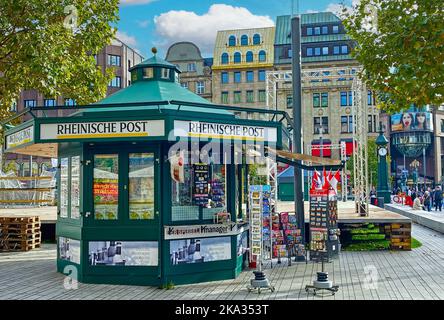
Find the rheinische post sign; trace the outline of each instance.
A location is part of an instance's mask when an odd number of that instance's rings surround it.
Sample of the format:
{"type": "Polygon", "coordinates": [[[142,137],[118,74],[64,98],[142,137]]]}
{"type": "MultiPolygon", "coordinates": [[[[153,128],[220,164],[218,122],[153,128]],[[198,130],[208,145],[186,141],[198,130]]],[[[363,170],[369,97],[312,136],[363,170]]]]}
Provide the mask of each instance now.
{"type": "Polygon", "coordinates": [[[44,140],[81,139],[98,138],[138,137],[159,136],[164,136],[164,120],[139,120],[137,121],[112,121],[69,123],[62,123],[40,124],[40,139],[44,140]]]}

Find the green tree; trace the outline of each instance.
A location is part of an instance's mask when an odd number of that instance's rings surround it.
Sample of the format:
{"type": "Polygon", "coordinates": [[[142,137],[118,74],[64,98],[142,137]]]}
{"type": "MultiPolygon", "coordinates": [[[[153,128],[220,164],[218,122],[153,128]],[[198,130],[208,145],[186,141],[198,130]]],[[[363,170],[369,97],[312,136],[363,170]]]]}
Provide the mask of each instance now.
{"type": "Polygon", "coordinates": [[[104,75],[96,64],[93,55],[109,44],[114,36],[115,30],[113,26],[118,20],[118,0],[12,0],[0,0],[0,118],[8,117],[8,111],[11,105],[17,98],[22,89],[35,89],[41,92],[47,97],[55,97],[60,95],[74,99],[80,104],[91,103],[105,96],[107,85],[115,72],[110,68],[104,75]]]}
{"type": "Polygon", "coordinates": [[[357,46],[352,51],[352,55],[362,64],[364,72],[362,74],[364,80],[369,87],[378,92],[378,106],[389,113],[398,112],[411,106],[440,105],[444,102],[444,9],[442,0],[361,0],[352,11],[344,9],[344,23],[349,35],[357,42],[357,46]]]}
{"type": "MultiPolygon", "coordinates": [[[[378,163],[377,146],[374,138],[369,138],[367,146],[368,152],[368,163],[369,181],[372,185],[376,187],[378,182],[378,163]]],[[[347,162],[347,168],[350,172],[350,180],[349,182],[351,186],[353,186],[354,180],[354,165],[353,161],[355,156],[351,155],[347,162]]]]}

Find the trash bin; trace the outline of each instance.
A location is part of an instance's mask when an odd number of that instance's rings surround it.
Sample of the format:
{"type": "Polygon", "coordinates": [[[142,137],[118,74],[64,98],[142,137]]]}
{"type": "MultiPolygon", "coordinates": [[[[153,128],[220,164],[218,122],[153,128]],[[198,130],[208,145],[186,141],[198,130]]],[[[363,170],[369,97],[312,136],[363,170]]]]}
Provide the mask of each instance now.
{"type": "Polygon", "coordinates": [[[378,197],[377,200],[377,205],[382,208],[384,208],[384,197],[378,197]]]}

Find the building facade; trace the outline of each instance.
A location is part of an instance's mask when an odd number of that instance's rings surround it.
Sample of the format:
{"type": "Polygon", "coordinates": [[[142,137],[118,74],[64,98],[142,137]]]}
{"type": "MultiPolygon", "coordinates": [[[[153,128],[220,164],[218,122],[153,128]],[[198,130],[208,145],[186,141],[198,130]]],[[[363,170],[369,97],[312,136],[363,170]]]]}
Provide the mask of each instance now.
{"type": "MultiPolygon", "coordinates": [[[[131,83],[131,77],[128,69],[143,61],[143,56],[118,39],[114,39],[111,43],[95,55],[96,63],[105,74],[106,68],[112,67],[115,71],[115,76],[109,84],[107,90],[107,96],[112,94],[123,88],[128,87],[131,83]]],[[[66,116],[74,111],[66,110],[51,110],[51,107],[60,106],[75,106],[76,102],[70,97],[47,97],[36,90],[23,90],[20,94],[19,100],[13,107],[13,111],[20,113],[24,108],[40,106],[48,107],[47,116],[66,116]]],[[[32,167],[32,175],[37,175],[46,168],[51,167],[51,160],[46,158],[36,157],[33,158],[28,156],[15,154],[8,154],[3,167],[5,172],[12,171],[17,175],[30,176],[31,172],[30,168],[32,167]]],[[[28,120],[30,116],[26,116],[23,121],[28,120]]]]}
{"type": "Polygon", "coordinates": [[[180,82],[182,86],[210,101],[212,101],[212,68],[213,58],[203,58],[199,48],[194,43],[188,42],[178,42],[171,45],[168,49],[165,60],[177,66],[182,73],[180,75],[180,82]]]}
{"type": "Polygon", "coordinates": [[[275,27],[269,27],[267,28],[259,28],[236,30],[231,30],[219,31],[217,34],[214,52],[214,59],[212,79],[213,93],[213,103],[218,104],[227,104],[245,107],[261,108],[266,106],[266,81],[265,83],[266,72],[273,69],[274,55],[274,49],[273,51],[275,27]]]}
{"type": "MultiPolygon", "coordinates": [[[[332,145],[339,145],[342,141],[346,142],[348,155],[352,154],[352,110],[353,98],[351,78],[344,76],[344,78],[307,80],[302,82],[302,115],[304,152],[319,156],[320,150],[310,151],[311,146],[321,144],[325,146],[332,145]]],[[[341,20],[331,12],[301,14],[301,61],[303,70],[316,72],[325,71],[325,75],[341,72],[341,68],[352,69],[359,66],[358,62],[351,57],[350,52],[353,46],[353,42],[346,33],[341,20]]],[[[291,71],[292,52],[291,47],[291,15],[277,16],[276,23],[274,65],[276,71],[291,71]]],[[[290,81],[282,81],[276,84],[276,91],[273,96],[275,101],[268,102],[276,108],[287,111],[292,117],[293,97],[291,78],[290,81]]],[[[368,131],[370,136],[376,136],[378,128],[378,116],[379,112],[376,108],[375,97],[370,90],[367,97],[368,113],[368,131]]],[[[328,148],[322,151],[322,156],[340,159],[340,149],[328,148]]]]}

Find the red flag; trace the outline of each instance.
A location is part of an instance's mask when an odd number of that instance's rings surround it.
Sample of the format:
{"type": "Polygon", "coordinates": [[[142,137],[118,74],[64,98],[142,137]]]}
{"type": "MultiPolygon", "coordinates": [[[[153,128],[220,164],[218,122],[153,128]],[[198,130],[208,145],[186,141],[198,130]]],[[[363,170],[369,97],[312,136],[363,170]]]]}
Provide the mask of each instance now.
{"type": "Polygon", "coordinates": [[[328,187],[328,181],[329,183],[328,177],[324,166],[323,170],[323,174],[322,187],[323,189],[327,189],[328,187]]]}
{"type": "Polygon", "coordinates": [[[330,180],[329,183],[331,187],[332,187],[336,194],[337,194],[337,186],[340,180],[340,173],[338,169],[330,180]]]}

